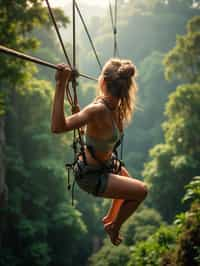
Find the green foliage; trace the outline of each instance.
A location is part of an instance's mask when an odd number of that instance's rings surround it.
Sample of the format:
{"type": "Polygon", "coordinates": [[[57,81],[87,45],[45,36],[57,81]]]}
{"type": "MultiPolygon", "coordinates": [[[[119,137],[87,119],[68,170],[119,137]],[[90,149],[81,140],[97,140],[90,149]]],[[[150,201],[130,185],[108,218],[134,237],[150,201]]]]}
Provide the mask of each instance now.
{"type": "Polygon", "coordinates": [[[200,211],[199,207],[200,207],[199,203],[193,203],[191,209],[186,213],[184,218],[181,219],[181,231],[179,225],[179,235],[177,239],[175,248],[171,250],[170,250],[163,256],[161,265],[178,265],[176,266],[187,265],[198,266],[200,262],[200,211]]]}
{"type": "Polygon", "coordinates": [[[150,155],[153,159],[145,165],[145,168],[143,174],[147,183],[149,183],[150,188],[148,197],[147,202],[151,207],[155,208],[160,212],[164,219],[171,220],[173,217],[174,213],[177,209],[177,205],[180,206],[180,196],[174,185],[177,181],[177,177],[174,172],[170,164],[170,159],[173,155],[173,153],[170,146],[166,144],[157,145],[151,150],[150,155]],[[175,206],[175,211],[174,209],[175,206]]]}
{"type": "Polygon", "coordinates": [[[187,27],[187,34],[184,36],[178,36],[176,41],[176,45],[166,56],[164,62],[166,67],[165,71],[165,75],[168,80],[176,79],[182,82],[182,83],[187,82],[192,82],[190,83],[198,82],[199,80],[200,65],[199,61],[198,56],[200,52],[200,16],[195,16],[188,22],[187,27]]]}
{"type": "MultiPolygon", "coordinates": [[[[14,101],[8,117],[9,123],[7,127],[7,135],[10,141],[7,142],[7,181],[9,188],[9,210],[7,214],[7,219],[13,217],[8,225],[8,228],[13,228],[12,236],[18,240],[18,245],[9,238],[4,242],[5,247],[9,247],[14,253],[17,259],[20,253],[24,254],[20,265],[49,265],[50,261],[54,265],[72,265],[72,260],[80,261],[78,255],[80,249],[79,242],[83,239],[87,229],[81,218],[80,212],[71,207],[66,188],[66,174],[64,171],[64,151],[69,140],[67,136],[62,136],[55,140],[50,133],[49,115],[51,107],[52,88],[49,82],[36,80],[32,77],[32,80],[24,78],[24,83],[17,87],[13,93],[14,97],[14,101]],[[72,252],[70,249],[72,240],[76,247],[72,252]],[[66,250],[69,250],[70,255],[66,257],[66,250]]],[[[4,258],[4,253],[0,255],[4,258]]]]}
{"type": "Polygon", "coordinates": [[[188,155],[188,161],[190,156],[191,156],[195,159],[199,152],[198,137],[200,133],[199,117],[200,111],[199,103],[200,99],[200,89],[199,84],[194,84],[188,85],[179,86],[176,91],[170,95],[169,100],[166,106],[166,113],[168,120],[163,125],[163,130],[164,128],[166,142],[172,147],[177,155],[182,154],[188,155]]]}
{"type": "Polygon", "coordinates": [[[90,266],[119,266],[123,265],[123,266],[127,265],[129,258],[130,255],[128,254],[130,253],[129,248],[125,246],[122,244],[118,247],[113,247],[113,245],[107,241],[105,241],[103,247],[95,254],[89,259],[90,263],[90,266]]]}
{"type": "Polygon", "coordinates": [[[190,200],[198,202],[200,202],[200,178],[199,176],[195,176],[193,181],[192,181],[187,185],[186,186],[187,191],[183,199],[183,202],[190,200]]]}
{"type": "Polygon", "coordinates": [[[34,242],[27,250],[27,253],[23,255],[25,256],[25,261],[27,261],[27,265],[29,263],[40,266],[45,266],[49,265],[50,261],[49,250],[47,243],[38,242],[34,242]]]}
{"type": "Polygon", "coordinates": [[[187,212],[177,215],[174,223],[179,231],[179,235],[177,239],[175,249],[168,251],[163,257],[162,261],[162,265],[166,265],[167,262],[169,266],[170,265],[191,265],[198,266],[200,262],[200,220],[199,187],[200,182],[199,177],[195,177],[186,187],[186,192],[183,198],[183,201],[188,201],[188,200],[192,201],[191,207],[187,212]]]}
{"type": "MultiPolygon", "coordinates": [[[[53,8],[52,7],[52,11],[54,15],[58,28],[62,28],[60,27],[66,28],[69,23],[70,22],[69,17],[68,17],[65,15],[63,10],[59,8],[55,8],[57,7],[53,8]]],[[[48,29],[49,34],[51,32],[50,27],[53,27],[53,24],[51,18],[50,18],[48,10],[46,9],[47,14],[49,18],[46,24],[42,24],[45,25],[48,29]]]]}
{"type": "Polygon", "coordinates": [[[12,250],[9,248],[1,248],[0,263],[1,266],[8,266],[6,265],[12,266],[16,266],[21,264],[19,263],[21,263],[23,259],[18,257],[18,258],[14,255],[12,250]]]}
{"type": "Polygon", "coordinates": [[[156,144],[163,139],[163,134],[160,125],[164,120],[164,105],[167,99],[170,89],[166,83],[164,79],[164,71],[162,63],[163,58],[163,54],[158,52],[154,52],[143,60],[139,66],[139,75],[138,80],[139,84],[138,105],[139,107],[134,116],[134,121],[127,130],[125,148],[126,152],[128,153],[125,158],[125,161],[133,176],[139,176],[143,167],[144,162],[148,160],[148,155],[147,151],[156,144]]]}
{"type": "Polygon", "coordinates": [[[189,182],[192,177],[198,173],[200,167],[198,157],[199,159],[199,147],[198,142],[200,131],[199,122],[199,116],[200,112],[199,110],[200,90],[198,84],[193,85],[187,85],[179,86],[176,91],[170,95],[166,110],[166,114],[168,119],[163,125],[165,137],[165,144],[156,145],[151,151],[150,155],[153,160],[146,164],[144,172],[145,179],[150,185],[152,184],[149,197],[150,204],[157,209],[163,216],[166,219],[172,220],[175,214],[184,209],[180,202],[184,194],[184,186],[189,182]],[[176,185],[178,181],[179,186],[176,185]]]}
{"type": "Polygon", "coordinates": [[[127,266],[159,266],[161,261],[161,256],[168,250],[174,246],[176,240],[177,232],[175,227],[173,226],[162,226],[159,230],[145,241],[142,241],[137,244],[131,248],[132,250],[131,257],[129,262],[127,266]]]}
{"type": "Polygon", "coordinates": [[[3,93],[0,93],[0,116],[4,115],[5,114],[5,110],[4,97],[3,93]]]}
{"type": "Polygon", "coordinates": [[[122,229],[123,239],[124,237],[124,243],[128,246],[138,243],[139,241],[146,240],[149,236],[155,232],[160,225],[161,225],[162,221],[161,217],[159,213],[153,209],[152,209],[145,207],[138,211],[132,216],[129,219],[122,229]]]}
{"type": "MultiPolygon", "coordinates": [[[[129,261],[121,265],[134,266],[153,266],[151,265],[160,266],[169,265],[173,266],[192,265],[196,266],[199,265],[200,245],[200,232],[199,234],[200,226],[200,212],[198,198],[199,197],[196,193],[196,185],[198,188],[199,178],[196,178],[197,184],[192,181],[186,186],[187,190],[185,196],[189,193],[192,194],[191,190],[194,191],[193,196],[192,205],[189,211],[177,215],[173,225],[167,226],[168,225],[163,225],[152,235],[143,241],[139,241],[132,246],[129,246],[133,243],[127,243],[131,253],[129,261]]],[[[96,254],[92,256],[91,260],[93,264],[90,265],[108,265],[104,258],[105,256],[110,262],[112,251],[108,250],[108,245],[105,241],[103,248],[96,254]]],[[[147,211],[153,214],[153,210],[142,209],[142,211],[134,215],[136,221],[138,220],[137,215],[140,216],[140,223],[137,225],[136,230],[143,223],[142,216],[146,216],[147,211]]],[[[153,221],[149,221],[146,225],[148,230],[148,225],[153,221]]],[[[145,230],[145,224],[142,229],[145,230]]],[[[117,263],[115,265],[120,265],[117,263]]]]}
{"type": "MultiPolygon", "coordinates": [[[[29,53],[34,56],[41,58],[43,58],[48,61],[56,64],[60,62],[65,62],[65,57],[61,48],[61,46],[58,39],[50,16],[47,13],[47,21],[39,28],[35,28],[31,31],[30,36],[33,38],[37,38],[38,42],[39,40],[40,46],[35,50],[31,50],[29,53]]],[[[65,16],[63,10],[62,10],[58,8],[52,8],[52,11],[56,20],[56,22],[59,28],[65,29],[67,26],[69,22],[69,18],[65,16]]],[[[40,79],[45,79],[54,82],[54,70],[48,68],[43,66],[38,66],[38,72],[37,77],[40,79]]],[[[65,44],[65,47],[68,54],[69,51],[69,44],[65,44]]],[[[46,10],[44,11],[48,13],[48,10],[44,9],[46,10]]],[[[63,37],[63,41],[65,40],[63,37]]],[[[69,56],[70,58],[70,53],[69,56]]]]}

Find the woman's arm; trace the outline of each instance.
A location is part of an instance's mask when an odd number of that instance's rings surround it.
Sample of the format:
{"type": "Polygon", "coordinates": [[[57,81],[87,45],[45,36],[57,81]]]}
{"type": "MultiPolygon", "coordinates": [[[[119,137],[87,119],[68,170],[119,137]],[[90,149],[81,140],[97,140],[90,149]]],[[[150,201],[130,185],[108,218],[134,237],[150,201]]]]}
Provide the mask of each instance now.
{"type": "Polygon", "coordinates": [[[65,65],[58,65],[58,67],[62,70],[58,70],[56,74],[56,89],[54,97],[52,115],[51,127],[51,131],[54,133],[60,133],[72,130],[76,128],[80,128],[92,121],[97,113],[102,112],[102,104],[101,106],[97,104],[91,104],[85,107],[84,109],[77,113],[69,116],[65,118],[64,105],[64,100],[65,88],[67,88],[68,87],[71,75],[71,70],[65,65]]]}
{"type": "Polygon", "coordinates": [[[53,106],[51,124],[51,131],[54,133],[60,133],[64,131],[66,131],[65,114],[64,111],[64,102],[65,88],[68,87],[71,74],[71,70],[65,65],[64,64],[60,64],[59,66],[58,64],[59,69],[56,74],[56,78],[55,76],[56,81],[55,96],[54,94],[53,106]]]}

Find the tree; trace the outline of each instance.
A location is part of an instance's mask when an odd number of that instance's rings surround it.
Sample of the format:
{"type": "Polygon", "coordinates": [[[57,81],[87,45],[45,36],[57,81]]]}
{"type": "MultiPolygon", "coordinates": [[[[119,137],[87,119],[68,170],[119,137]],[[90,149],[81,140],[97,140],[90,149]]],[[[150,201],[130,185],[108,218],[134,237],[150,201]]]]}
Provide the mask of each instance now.
{"type": "Polygon", "coordinates": [[[184,196],[183,200],[190,200],[192,206],[185,212],[178,214],[172,225],[168,226],[161,226],[154,234],[144,241],[137,243],[132,249],[132,253],[129,261],[127,266],[155,265],[161,266],[170,265],[175,265],[179,266],[184,265],[198,266],[200,261],[200,248],[199,250],[200,242],[200,222],[199,217],[200,211],[199,207],[200,197],[200,177],[195,177],[186,187],[186,192],[184,196]]]}
{"type": "Polygon", "coordinates": [[[91,266],[116,266],[127,265],[129,258],[129,248],[122,244],[116,249],[110,242],[106,241],[105,240],[103,247],[95,254],[90,258],[89,257],[90,265],[91,266]]]}
{"type": "MultiPolygon", "coordinates": [[[[15,1],[0,1],[0,11],[1,23],[0,30],[1,40],[1,44],[9,45],[19,49],[19,47],[23,50],[27,48],[33,48],[37,46],[37,41],[33,39],[28,37],[26,34],[36,27],[41,23],[45,21],[44,9],[41,4],[41,1],[33,1],[24,1],[23,5],[15,1]],[[24,11],[26,11],[26,15],[24,15],[24,11]]],[[[24,66],[26,65],[24,62],[20,64],[14,59],[8,58],[4,55],[0,55],[1,66],[0,73],[0,78],[1,82],[0,87],[0,114],[1,112],[0,121],[0,142],[1,146],[0,151],[0,156],[1,160],[0,167],[0,195],[1,201],[6,199],[5,190],[6,185],[5,182],[6,177],[5,154],[6,139],[5,132],[5,118],[10,106],[11,94],[11,89],[13,89],[15,83],[23,80],[24,66]],[[2,102],[6,106],[6,110],[2,108],[2,102]],[[9,80],[7,74],[9,72],[9,80]]],[[[0,243],[1,241],[1,235],[0,237],[0,243]]]]}
{"type": "Polygon", "coordinates": [[[191,204],[190,208],[187,212],[179,214],[175,219],[174,223],[177,227],[179,231],[179,235],[177,239],[175,248],[171,249],[163,256],[161,265],[191,265],[198,266],[200,262],[200,222],[199,218],[200,212],[200,177],[196,175],[192,180],[186,187],[186,192],[184,196],[183,201],[187,201],[189,200],[191,204]]]}
{"type": "Polygon", "coordinates": [[[172,80],[175,79],[182,82],[189,82],[193,83],[199,81],[200,63],[199,57],[200,51],[200,16],[195,16],[188,22],[187,27],[187,34],[183,36],[178,36],[176,41],[176,45],[166,56],[164,60],[165,66],[166,66],[165,71],[165,75],[168,80],[172,80]]]}
{"type": "Polygon", "coordinates": [[[162,64],[163,54],[158,52],[154,52],[149,56],[144,59],[140,64],[138,70],[139,75],[138,80],[139,84],[138,103],[138,109],[135,114],[133,122],[127,130],[128,133],[126,138],[125,149],[128,153],[125,159],[126,164],[133,174],[133,176],[140,176],[143,168],[144,162],[148,160],[148,150],[154,146],[154,145],[163,140],[163,134],[160,125],[164,120],[164,105],[167,100],[168,94],[172,90],[170,86],[166,82],[164,78],[164,68],[162,64]]]}
{"type": "Polygon", "coordinates": [[[191,85],[185,85],[178,87],[176,91],[170,95],[169,101],[166,107],[166,113],[168,120],[163,125],[165,137],[165,144],[156,145],[150,152],[152,160],[146,164],[144,174],[146,181],[151,184],[149,199],[151,206],[157,209],[165,219],[171,221],[176,213],[187,207],[180,204],[180,200],[183,196],[184,192],[184,186],[190,181],[193,176],[197,174],[200,168],[199,160],[198,159],[200,154],[199,141],[200,127],[198,122],[200,113],[199,105],[200,95],[200,88],[198,84],[191,85]]]}
{"type": "Polygon", "coordinates": [[[122,233],[124,240],[125,245],[130,246],[134,245],[141,241],[144,241],[158,229],[163,222],[161,217],[159,213],[156,210],[145,207],[143,207],[140,211],[136,212],[133,216],[132,215],[122,229],[122,233]]]}
{"type": "Polygon", "coordinates": [[[142,241],[136,244],[132,249],[131,257],[127,265],[131,266],[152,265],[159,266],[162,259],[162,255],[166,253],[169,249],[175,245],[176,238],[177,234],[177,228],[174,226],[161,226],[156,232],[156,233],[149,237],[146,241],[142,241]]]}
{"type": "MultiPolygon", "coordinates": [[[[163,125],[165,143],[156,146],[149,152],[152,159],[145,167],[144,174],[147,182],[148,182],[152,185],[152,189],[150,191],[149,201],[150,205],[156,208],[163,215],[164,219],[171,221],[176,213],[187,207],[185,206],[180,206],[180,200],[184,193],[184,186],[190,181],[192,177],[198,173],[200,166],[198,158],[200,154],[199,140],[200,128],[199,124],[200,114],[199,104],[200,98],[200,87],[198,83],[191,84],[187,84],[177,87],[176,91],[169,96],[169,100],[167,104],[165,113],[167,120],[163,125]]],[[[165,68],[169,69],[174,67],[174,74],[179,73],[183,76],[185,75],[184,69],[177,68],[175,62],[169,61],[165,68]]],[[[189,51],[177,50],[177,56],[180,58],[185,58],[187,54],[196,56],[196,49],[189,51]]],[[[194,31],[198,28],[198,20],[195,16],[188,24],[188,27],[194,31]]],[[[193,65],[189,65],[188,70],[194,67],[198,64],[194,60],[193,65]]],[[[198,75],[196,75],[195,81],[198,81],[198,75]]],[[[188,38],[186,43],[190,43],[188,38]]],[[[184,66],[187,66],[186,61],[184,66]]]]}

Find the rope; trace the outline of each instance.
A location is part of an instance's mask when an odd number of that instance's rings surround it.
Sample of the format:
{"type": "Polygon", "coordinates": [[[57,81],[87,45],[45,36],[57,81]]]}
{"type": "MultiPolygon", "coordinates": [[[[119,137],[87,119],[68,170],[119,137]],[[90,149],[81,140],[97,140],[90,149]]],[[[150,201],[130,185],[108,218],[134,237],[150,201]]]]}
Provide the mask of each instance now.
{"type": "MultiPolygon", "coordinates": [[[[76,17],[75,10],[76,12],[75,7],[75,0],[73,0],[72,4],[73,22],[73,69],[76,69],[76,17]]],[[[75,107],[78,103],[78,101],[76,89],[77,85],[76,81],[76,77],[74,75],[72,81],[72,86],[74,94],[73,105],[75,105],[75,107]]]]}
{"type": "Polygon", "coordinates": [[[109,1],[109,8],[111,21],[112,29],[114,33],[114,22],[113,13],[112,6],[110,0],[109,1]]]}
{"type": "Polygon", "coordinates": [[[114,56],[115,58],[118,52],[117,37],[117,0],[115,0],[115,17],[114,32],[114,56]]]}
{"type": "Polygon", "coordinates": [[[72,9],[73,25],[73,66],[75,69],[76,65],[76,23],[75,14],[76,16],[75,9],[75,0],[73,0],[72,3],[72,9]]]}
{"type": "Polygon", "coordinates": [[[115,0],[115,27],[117,27],[117,0],[115,0]]]}
{"type": "Polygon", "coordinates": [[[109,0],[109,9],[111,21],[112,29],[113,33],[114,45],[113,51],[113,55],[115,58],[118,54],[119,57],[119,53],[117,39],[117,11],[118,9],[117,0],[115,0],[114,12],[114,16],[113,13],[113,9],[111,3],[111,1],[109,0]]]}
{"type": "MultiPolygon", "coordinates": [[[[45,0],[47,5],[48,9],[50,15],[59,40],[63,51],[68,64],[72,70],[72,66],[70,60],[68,56],[65,48],[64,45],[61,35],[56,22],[54,15],[52,11],[52,9],[48,0],[45,0]]],[[[73,0],[73,29],[75,29],[75,0],[73,0]]],[[[74,70],[75,68],[74,66],[76,65],[75,62],[76,54],[76,50],[73,46],[73,64],[74,70]]],[[[80,75],[87,78],[91,80],[94,80],[93,78],[90,77],[85,75],[80,75]]],[[[73,43],[75,43],[75,33],[73,33],[73,43]]],[[[75,95],[76,98],[76,91],[75,89],[76,85],[73,85],[75,95]]],[[[73,80],[72,83],[73,84],[73,80]]]]}
{"type": "Polygon", "coordinates": [[[48,8],[49,12],[50,15],[56,31],[58,37],[62,48],[68,64],[72,70],[72,68],[71,63],[67,54],[66,50],[64,46],[64,44],[61,37],[56,21],[50,5],[48,0],[45,0],[48,8]]]}
{"type": "Polygon", "coordinates": [[[101,63],[98,55],[93,42],[90,34],[88,30],[88,28],[85,22],[79,7],[76,1],[75,0],[76,9],[78,13],[80,18],[85,30],[87,35],[92,48],[96,58],[98,64],[101,72],[102,69],[102,65],[101,63]]]}
{"type": "MultiPolygon", "coordinates": [[[[66,164],[66,165],[68,172],[68,189],[71,189],[70,182],[70,170],[74,171],[74,166],[80,153],[80,152],[78,154],[78,143],[80,146],[80,150],[85,161],[86,159],[84,148],[84,144],[82,139],[81,130],[80,128],[73,130],[73,147],[72,145],[74,152],[74,162],[70,164],[66,164]],[[77,135],[77,131],[78,133],[78,138],[77,135]]],[[[77,85],[76,78],[78,77],[75,72],[73,76],[72,74],[72,84],[73,94],[74,98],[72,100],[71,94],[69,90],[66,90],[67,96],[70,104],[72,108],[72,113],[74,113],[77,111],[78,101],[77,93],[76,89],[77,85]]],[[[75,0],[73,0],[72,4],[73,24],[73,70],[76,71],[76,18],[75,14],[76,10],[76,4],[75,0]]],[[[75,182],[75,178],[72,185],[72,206],[73,204],[74,194],[75,182]]]]}

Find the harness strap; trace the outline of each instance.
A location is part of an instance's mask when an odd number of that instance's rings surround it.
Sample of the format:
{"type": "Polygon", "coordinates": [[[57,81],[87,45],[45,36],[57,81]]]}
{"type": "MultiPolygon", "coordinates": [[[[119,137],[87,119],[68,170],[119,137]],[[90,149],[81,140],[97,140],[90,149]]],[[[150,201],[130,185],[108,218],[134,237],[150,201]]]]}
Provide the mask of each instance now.
{"type": "Polygon", "coordinates": [[[74,187],[75,189],[75,178],[72,185],[72,206],[74,206],[74,193],[75,195],[74,191],[75,193],[74,187]]]}
{"type": "MultiPolygon", "coordinates": [[[[118,166],[115,171],[116,175],[117,174],[121,172],[121,167],[125,165],[123,161],[122,163],[122,160],[119,159],[118,156],[117,150],[113,150],[114,155],[115,153],[115,158],[111,158],[113,159],[113,171],[116,165],[117,166],[118,166]],[[119,162],[119,166],[118,164],[119,162]]],[[[103,167],[106,169],[110,168],[106,165],[106,164],[99,160],[99,158],[97,158],[97,157],[94,150],[92,146],[87,146],[88,149],[93,158],[103,167]]]]}
{"type": "Polygon", "coordinates": [[[73,163],[66,163],[65,166],[67,170],[68,180],[68,186],[67,184],[68,190],[71,190],[72,188],[72,207],[74,204],[74,191],[75,183],[75,179],[74,179],[71,187],[70,178],[70,176],[71,170],[74,174],[74,165],[76,164],[77,160],[76,158],[73,163]]]}
{"type": "Polygon", "coordinates": [[[67,168],[68,176],[68,190],[71,190],[72,188],[72,206],[74,206],[74,193],[75,183],[75,179],[74,179],[71,187],[70,180],[70,171],[74,171],[74,163],[70,164],[65,164],[66,168],[67,168]]]}

